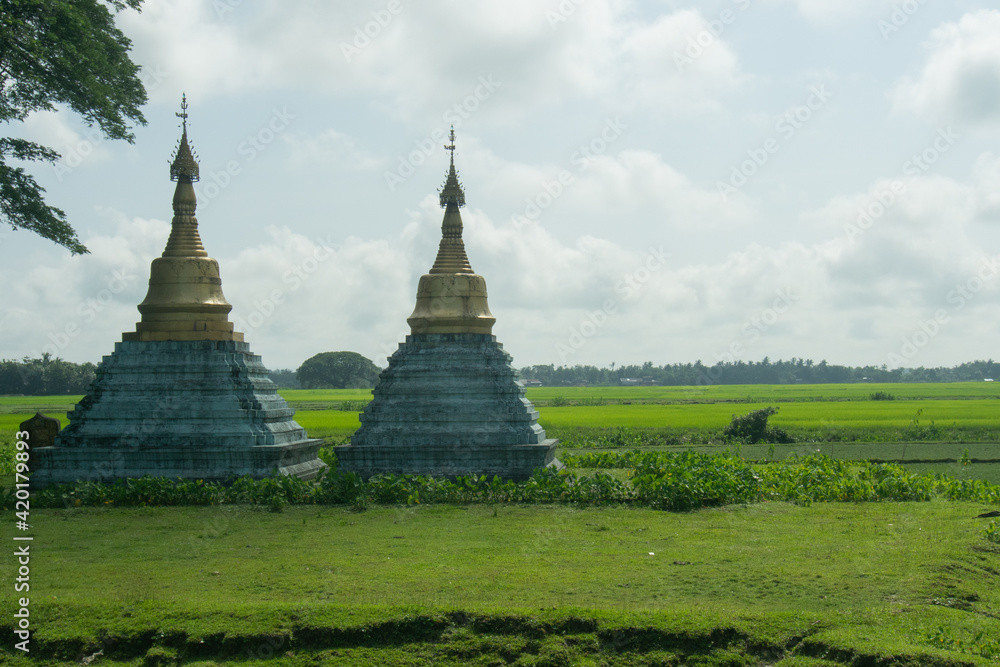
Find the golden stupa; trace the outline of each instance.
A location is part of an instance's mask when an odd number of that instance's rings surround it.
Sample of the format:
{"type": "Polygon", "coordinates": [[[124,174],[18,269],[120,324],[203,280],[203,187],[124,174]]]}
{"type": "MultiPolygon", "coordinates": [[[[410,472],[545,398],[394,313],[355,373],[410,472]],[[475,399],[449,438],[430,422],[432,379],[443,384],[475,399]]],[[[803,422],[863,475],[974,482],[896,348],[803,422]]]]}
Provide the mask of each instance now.
{"type": "Polygon", "coordinates": [[[186,95],[182,100],[182,112],[175,115],[182,118],[182,135],[170,168],[170,178],[177,183],[173,198],[173,216],[170,236],[161,257],[154,259],[151,265],[148,292],[143,302],[137,305],[142,317],[135,331],[122,334],[125,341],[244,341],[243,333],[234,331],[234,325],[228,321],[228,313],[233,309],[223,294],[218,261],[209,257],[202,244],[195,215],[196,199],[193,183],[199,180],[199,167],[189,145],[186,130],[187,106],[186,95]]]}
{"type": "Polygon", "coordinates": [[[440,206],[446,209],[442,224],[442,237],[436,259],[428,274],[423,275],[419,280],[415,310],[407,320],[413,334],[460,333],[491,334],[495,319],[488,308],[485,278],[474,273],[466,253],[462,237],[463,223],[459,209],[465,205],[464,192],[458,180],[454,162],[455,135],[452,127],[450,137],[451,144],[444,147],[451,152],[450,167],[446,182],[440,193],[440,206]]]}

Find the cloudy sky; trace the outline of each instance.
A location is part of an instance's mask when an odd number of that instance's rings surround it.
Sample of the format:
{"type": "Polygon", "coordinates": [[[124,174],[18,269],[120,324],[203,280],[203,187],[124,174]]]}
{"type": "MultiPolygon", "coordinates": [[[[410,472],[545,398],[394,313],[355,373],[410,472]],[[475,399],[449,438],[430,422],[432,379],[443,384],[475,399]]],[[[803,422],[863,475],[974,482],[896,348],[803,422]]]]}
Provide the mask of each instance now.
{"type": "Polygon", "coordinates": [[[233,319],[269,368],[294,367],[318,351],[355,350],[381,365],[406,333],[419,276],[433,263],[443,213],[435,201],[449,162],[441,137],[452,123],[457,134],[456,162],[466,191],[465,238],[473,268],[487,278],[496,334],[518,365],[661,363],[800,357],[854,365],[935,366],[1000,356],[1000,11],[986,0],[718,0],[714,2],[587,0],[280,2],[276,0],[147,0],[143,13],[123,12],[118,23],[131,40],[151,99],[133,145],[104,141],[67,112],[37,115],[13,131],[61,150],[62,163],[32,167],[52,203],[64,209],[92,254],[78,257],[27,232],[0,231],[0,359],[51,353],[75,362],[98,361],[136,323],[151,260],[163,250],[171,217],[168,161],[180,131],[176,112],[183,91],[190,102],[189,136],[201,160],[198,215],[205,248],[219,261],[233,319]]]}

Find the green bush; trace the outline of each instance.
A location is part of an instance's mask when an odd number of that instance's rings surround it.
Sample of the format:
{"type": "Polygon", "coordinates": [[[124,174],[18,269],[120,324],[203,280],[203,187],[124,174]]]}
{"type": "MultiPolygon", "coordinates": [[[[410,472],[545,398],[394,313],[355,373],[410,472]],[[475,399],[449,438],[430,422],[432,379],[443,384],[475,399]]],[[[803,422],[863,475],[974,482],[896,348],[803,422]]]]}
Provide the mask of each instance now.
{"type": "MultiPolygon", "coordinates": [[[[247,476],[224,483],[148,477],[105,483],[87,482],[46,488],[33,494],[32,506],[43,508],[115,506],[251,504],[278,512],[290,505],[316,504],[348,506],[360,511],[373,505],[551,503],[593,506],[634,505],[673,511],[689,511],[712,506],[753,503],[771,500],[807,505],[814,502],[923,501],[938,498],[1000,505],[1000,486],[977,480],[958,480],[949,477],[911,474],[899,465],[837,460],[820,454],[757,465],[733,453],[655,452],[633,450],[626,452],[604,452],[564,456],[564,463],[574,468],[629,469],[628,480],[601,471],[582,476],[549,468],[537,469],[530,479],[518,482],[482,475],[452,479],[407,475],[379,475],[363,481],[358,475],[331,468],[310,482],[284,475],[255,480],[247,476]]],[[[16,499],[12,488],[0,496],[3,509],[12,509],[16,499]]],[[[984,538],[995,542],[1000,529],[995,522],[984,532],[984,538]]]]}
{"type": "Polygon", "coordinates": [[[778,407],[767,406],[769,407],[753,411],[742,416],[733,415],[731,423],[723,431],[723,436],[726,441],[744,444],[755,444],[760,442],[782,444],[793,443],[794,439],[784,430],[768,426],[768,418],[778,412],[778,407]]]}
{"type": "Polygon", "coordinates": [[[888,401],[895,400],[895,396],[893,394],[883,391],[877,391],[869,394],[869,399],[873,401],[888,401]]]}

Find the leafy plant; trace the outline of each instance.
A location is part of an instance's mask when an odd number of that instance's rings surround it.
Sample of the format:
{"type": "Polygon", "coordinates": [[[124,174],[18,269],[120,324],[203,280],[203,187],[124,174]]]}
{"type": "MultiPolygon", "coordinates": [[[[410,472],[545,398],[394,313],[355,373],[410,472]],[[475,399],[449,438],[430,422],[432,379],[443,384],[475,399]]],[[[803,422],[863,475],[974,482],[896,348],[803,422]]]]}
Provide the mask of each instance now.
{"type": "Polygon", "coordinates": [[[995,544],[1000,544],[1000,524],[997,520],[993,520],[988,526],[981,531],[981,535],[987,540],[995,544]]]}
{"type": "Polygon", "coordinates": [[[927,635],[926,640],[933,645],[943,649],[956,651],[962,653],[980,656],[989,659],[1000,658],[1000,638],[987,636],[985,631],[980,631],[969,641],[964,641],[956,636],[950,628],[939,626],[937,631],[927,635]]]}
{"type": "Polygon", "coordinates": [[[869,394],[869,399],[873,401],[888,401],[895,400],[895,396],[889,392],[881,391],[877,391],[869,394]]]}
{"type": "Polygon", "coordinates": [[[907,427],[904,431],[904,437],[909,440],[938,440],[941,436],[941,430],[933,421],[928,425],[921,425],[920,420],[924,409],[918,409],[907,427]]]}

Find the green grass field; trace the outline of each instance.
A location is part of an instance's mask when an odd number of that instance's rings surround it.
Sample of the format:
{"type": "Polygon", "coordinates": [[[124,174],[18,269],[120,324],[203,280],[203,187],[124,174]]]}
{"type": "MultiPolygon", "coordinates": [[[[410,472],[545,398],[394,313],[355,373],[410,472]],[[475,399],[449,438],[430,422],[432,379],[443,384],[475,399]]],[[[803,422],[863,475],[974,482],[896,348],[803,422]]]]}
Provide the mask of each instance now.
{"type": "MultiPolygon", "coordinates": [[[[554,506],[386,507],[359,513],[340,508],[295,507],[278,514],[250,507],[36,510],[32,589],[36,652],[61,665],[106,648],[102,663],[150,664],[166,653],[200,664],[393,664],[630,665],[634,664],[801,665],[889,664],[991,664],[959,650],[956,639],[971,643],[978,633],[1000,636],[1000,552],[977,535],[984,522],[970,518],[983,508],[969,503],[820,504],[805,508],[778,503],[677,513],[621,508],[587,509],[554,506]],[[261,662],[248,658],[270,637],[280,641],[279,657],[261,662]],[[614,628],[646,627],[646,638],[615,634],[614,628]],[[931,640],[945,626],[949,644],[931,640]],[[562,631],[545,630],[546,623],[562,623],[562,631]],[[393,641],[382,638],[386,626],[392,627],[393,641]]],[[[14,579],[12,559],[0,559],[0,577],[14,579]]]]}
{"type": "MultiPolygon", "coordinates": [[[[32,511],[32,656],[15,655],[11,634],[0,648],[0,663],[20,665],[50,664],[303,666],[308,665],[684,665],[818,667],[857,665],[991,665],[1000,658],[1000,547],[982,537],[984,504],[935,500],[930,502],[818,503],[805,507],[773,502],[673,513],[635,507],[577,507],[570,505],[375,506],[363,512],[340,506],[290,506],[277,513],[255,506],[36,509],[32,511]]],[[[528,390],[549,433],[565,441],[561,453],[627,449],[639,442],[645,449],[714,451],[726,448],[718,436],[732,416],[771,404],[781,408],[770,422],[797,436],[797,444],[742,446],[740,454],[755,461],[821,452],[842,459],[905,460],[910,470],[1000,481],[1000,412],[992,383],[712,387],[543,388],[528,390]],[[890,392],[896,400],[871,401],[874,391],[890,392]]],[[[311,435],[340,443],[356,429],[358,411],[371,396],[366,390],[282,391],[311,435]]],[[[62,418],[79,397],[0,397],[0,439],[11,442],[17,425],[37,410],[62,418]]],[[[0,577],[13,581],[16,561],[0,558],[0,577]]],[[[3,602],[13,610],[15,593],[8,585],[3,602]]]]}
{"type": "Polygon", "coordinates": [[[622,404],[587,406],[544,407],[542,420],[547,428],[611,428],[625,426],[637,428],[665,428],[687,430],[720,429],[728,423],[732,415],[741,414],[771,405],[779,405],[779,413],[769,421],[787,430],[825,432],[836,430],[853,431],[864,429],[905,429],[915,418],[921,423],[974,431],[986,431],[1000,427],[1000,401],[993,399],[922,399],[886,401],[854,401],[762,402],[741,404],[721,403],[691,404],[622,404]]]}

